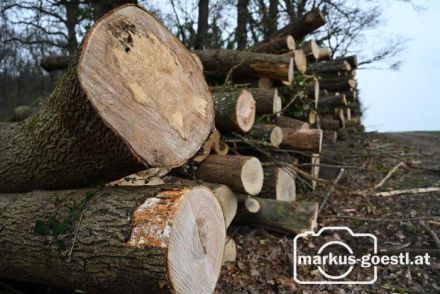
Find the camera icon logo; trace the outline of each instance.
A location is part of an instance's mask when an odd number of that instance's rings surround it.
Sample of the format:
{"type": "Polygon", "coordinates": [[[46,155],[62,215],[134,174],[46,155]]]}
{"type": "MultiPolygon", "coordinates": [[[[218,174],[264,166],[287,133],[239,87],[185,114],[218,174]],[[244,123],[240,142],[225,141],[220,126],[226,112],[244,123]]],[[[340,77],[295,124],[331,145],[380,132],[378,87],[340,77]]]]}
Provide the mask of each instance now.
{"type": "Polygon", "coordinates": [[[303,233],[296,236],[293,241],[293,275],[294,281],[300,284],[373,284],[377,279],[377,266],[366,267],[361,265],[363,260],[368,259],[373,254],[377,254],[377,237],[372,234],[366,233],[355,233],[348,227],[334,227],[324,227],[317,232],[309,231],[303,233]],[[366,243],[369,254],[365,254],[358,252],[360,247],[365,248],[366,243]]]}

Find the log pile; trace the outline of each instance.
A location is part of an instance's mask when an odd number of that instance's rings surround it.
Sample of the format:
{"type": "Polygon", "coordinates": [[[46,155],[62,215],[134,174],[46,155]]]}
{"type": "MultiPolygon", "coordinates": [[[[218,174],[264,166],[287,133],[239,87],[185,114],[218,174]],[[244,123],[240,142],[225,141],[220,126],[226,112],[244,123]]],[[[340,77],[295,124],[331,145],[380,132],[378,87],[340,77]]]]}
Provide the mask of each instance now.
{"type": "Polygon", "coordinates": [[[171,33],[150,14],[137,6],[127,5],[110,13],[93,25],[77,55],[69,57],[47,57],[40,63],[45,70],[66,69],[64,77],[46,103],[37,113],[23,121],[0,127],[0,149],[5,160],[0,162],[0,251],[4,257],[0,265],[0,277],[92,291],[128,292],[170,291],[180,293],[213,293],[222,262],[234,261],[237,253],[234,240],[226,234],[228,227],[234,223],[261,227],[274,232],[292,235],[317,228],[318,203],[300,200],[300,191],[315,189],[319,182],[321,154],[327,143],[335,144],[344,128],[359,121],[355,75],[356,57],[332,59],[330,51],[305,37],[325,23],[321,11],[314,9],[280,30],[266,43],[259,43],[244,51],[220,49],[189,52],[171,33]],[[31,192],[38,189],[52,190],[31,192]]]}

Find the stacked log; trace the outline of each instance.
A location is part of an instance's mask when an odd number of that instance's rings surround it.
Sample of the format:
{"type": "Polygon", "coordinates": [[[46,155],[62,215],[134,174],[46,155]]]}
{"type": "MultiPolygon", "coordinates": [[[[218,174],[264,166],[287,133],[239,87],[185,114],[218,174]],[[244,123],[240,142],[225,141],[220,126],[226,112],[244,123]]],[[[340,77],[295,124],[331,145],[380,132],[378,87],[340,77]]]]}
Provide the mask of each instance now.
{"type": "Polygon", "coordinates": [[[212,293],[223,262],[234,261],[236,256],[235,240],[226,236],[227,227],[234,223],[261,227],[275,232],[292,235],[317,227],[318,203],[301,200],[300,189],[316,189],[319,184],[321,152],[328,142],[335,144],[344,128],[353,125],[360,115],[357,98],[356,77],[357,60],[355,56],[332,59],[332,52],[305,37],[325,23],[321,11],[314,9],[277,32],[266,42],[258,43],[244,51],[221,49],[188,51],[153,16],[136,6],[124,6],[102,18],[91,30],[77,55],[70,57],[47,57],[40,63],[46,70],[67,69],[63,78],[46,105],[36,114],[20,123],[0,127],[0,150],[5,150],[4,160],[0,162],[0,193],[30,192],[22,195],[0,194],[0,229],[1,242],[10,242],[1,249],[6,257],[1,266],[3,277],[80,288],[91,291],[138,292],[159,288],[181,293],[212,293]],[[92,187],[102,184],[122,185],[132,174],[151,167],[160,168],[160,185],[148,186],[146,180],[131,181],[130,187],[109,187],[87,190],[28,192],[34,189],[64,189],[92,187]],[[82,203],[75,215],[60,214],[57,194],[67,203],[82,203]],[[65,253],[54,245],[45,253],[48,236],[71,247],[65,263],[65,253]],[[18,231],[19,240],[26,240],[28,232],[34,231],[38,236],[16,247],[12,235],[18,231]],[[129,279],[114,278],[119,271],[136,272],[129,279]],[[17,262],[23,250],[32,266],[17,262]],[[89,256],[96,259],[96,264],[86,265],[84,260],[89,256]],[[101,246],[103,254],[94,256],[92,251],[101,246]],[[94,279],[92,271],[102,274],[102,279],[94,279]],[[154,62],[158,55],[164,60],[160,63],[154,62]],[[42,268],[53,268],[53,272],[45,272],[42,268]]]}

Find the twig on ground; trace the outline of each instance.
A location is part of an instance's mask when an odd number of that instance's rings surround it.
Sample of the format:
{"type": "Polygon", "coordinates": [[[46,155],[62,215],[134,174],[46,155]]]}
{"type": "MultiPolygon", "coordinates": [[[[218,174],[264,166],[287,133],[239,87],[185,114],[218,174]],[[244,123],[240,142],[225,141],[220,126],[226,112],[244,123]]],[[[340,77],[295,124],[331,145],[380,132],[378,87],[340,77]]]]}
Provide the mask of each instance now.
{"type": "Polygon", "coordinates": [[[430,187],[426,188],[419,188],[400,190],[396,190],[385,192],[380,192],[372,194],[372,196],[383,197],[387,197],[399,195],[408,194],[419,194],[433,192],[440,192],[440,187],[430,187]]]}
{"type": "Polygon", "coordinates": [[[402,222],[420,220],[440,220],[440,217],[432,216],[425,216],[409,218],[389,219],[369,218],[365,217],[347,216],[339,216],[323,215],[320,217],[325,218],[330,218],[345,219],[349,219],[365,221],[384,222],[402,222]]]}
{"type": "Polygon", "coordinates": [[[404,162],[400,162],[395,166],[394,166],[380,182],[375,185],[373,189],[376,190],[383,186],[388,179],[401,167],[406,165],[405,164],[404,162]]]}
{"type": "Polygon", "coordinates": [[[436,233],[422,220],[418,222],[423,226],[423,227],[432,237],[437,248],[440,249],[440,240],[436,233]]]}
{"type": "MultiPolygon", "coordinates": [[[[325,195],[325,196],[319,208],[318,214],[321,213],[322,210],[326,204],[328,200],[334,191],[335,189],[335,185],[331,186],[325,195]]],[[[341,168],[337,176],[332,182],[333,184],[337,184],[340,180],[341,179],[345,169],[341,168]]]]}

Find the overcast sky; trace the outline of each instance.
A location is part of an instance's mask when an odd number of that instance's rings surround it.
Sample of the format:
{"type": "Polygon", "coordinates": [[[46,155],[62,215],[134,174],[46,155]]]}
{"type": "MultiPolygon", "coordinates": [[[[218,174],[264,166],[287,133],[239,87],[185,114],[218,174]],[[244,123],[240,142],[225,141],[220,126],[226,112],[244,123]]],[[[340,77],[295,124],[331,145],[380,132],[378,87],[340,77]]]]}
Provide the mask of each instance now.
{"type": "MultiPolygon", "coordinates": [[[[357,76],[361,91],[360,96],[366,110],[363,121],[368,130],[389,131],[434,130],[440,130],[440,4],[432,5],[427,11],[417,12],[404,3],[397,3],[390,6],[390,9],[386,12],[388,16],[388,22],[384,30],[388,33],[399,34],[410,39],[407,45],[407,49],[400,55],[403,63],[399,71],[383,70],[359,70],[357,76]]],[[[368,37],[369,41],[381,42],[376,35],[368,37]]]]}

